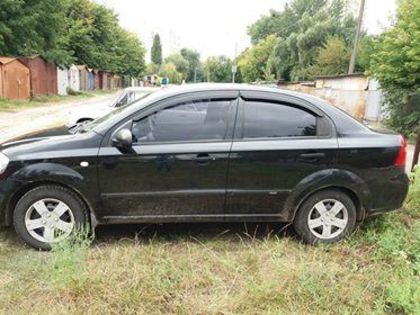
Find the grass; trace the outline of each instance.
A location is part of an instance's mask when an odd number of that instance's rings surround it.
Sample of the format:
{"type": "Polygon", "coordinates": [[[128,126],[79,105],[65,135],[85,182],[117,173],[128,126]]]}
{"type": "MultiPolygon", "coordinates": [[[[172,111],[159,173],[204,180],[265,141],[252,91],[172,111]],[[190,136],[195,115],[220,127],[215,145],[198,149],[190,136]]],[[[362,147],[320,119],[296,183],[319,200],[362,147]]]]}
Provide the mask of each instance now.
{"type": "Polygon", "coordinates": [[[25,108],[44,106],[54,104],[58,104],[69,101],[87,98],[96,96],[115,92],[115,90],[108,90],[106,91],[100,90],[96,91],[91,91],[87,92],[85,91],[77,92],[73,92],[72,95],[62,96],[58,95],[38,96],[33,98],[29,100],[14,100],[0,99],[0,111],[14,111],[25,108]]]}
{"type": "Polygon", "coordinates": [[[0,232],[0,313],[7,314],[222,314],[420,314],[420,168],[418,170],[403,210],[369,219],[347,240],[339,244],[313,247],[298,243],[292,232],[282,233],[283,227],[276,225],[235,225],[217,224],[107,227],[99,230],[93,243],[85,239],[68,242],[55,248],[50,253],[38,252],[23,246],[11,230],[0,232]]]}

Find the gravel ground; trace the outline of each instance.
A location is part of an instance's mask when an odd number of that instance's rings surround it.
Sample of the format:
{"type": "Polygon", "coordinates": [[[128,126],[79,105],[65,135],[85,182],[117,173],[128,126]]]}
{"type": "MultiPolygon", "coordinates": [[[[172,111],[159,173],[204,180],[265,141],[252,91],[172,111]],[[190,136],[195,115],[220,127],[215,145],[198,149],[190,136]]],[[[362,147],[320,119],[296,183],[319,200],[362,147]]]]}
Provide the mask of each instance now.
{"type": "Polygon", "coordinates": [[[0,112],[0,143],[26,133],[30,133],[34,131],[60,126],[64,124],[66,115],[69,110],[80,107],[93,106],[111,102],[116,97],[116,93],[113,93],[80,100],[70,101],[59,104],[49,104],[41,107],[29,108],[24,109],[11,112],[0,112]]]}

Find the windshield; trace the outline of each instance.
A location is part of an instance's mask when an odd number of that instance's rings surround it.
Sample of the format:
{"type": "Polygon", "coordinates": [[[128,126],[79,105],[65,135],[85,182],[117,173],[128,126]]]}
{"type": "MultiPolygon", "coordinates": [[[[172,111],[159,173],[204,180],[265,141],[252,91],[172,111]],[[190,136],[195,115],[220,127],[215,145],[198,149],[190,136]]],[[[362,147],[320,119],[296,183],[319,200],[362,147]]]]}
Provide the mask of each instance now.
{"type": "Polygon", "coordinates": [[[118,104],[122,102],[123,101],[125,96],[126,96],[126,90],[121,90],[123,91],[120,91],[114,99],[108,106],[113,107],[118,107],[118,104]]]}

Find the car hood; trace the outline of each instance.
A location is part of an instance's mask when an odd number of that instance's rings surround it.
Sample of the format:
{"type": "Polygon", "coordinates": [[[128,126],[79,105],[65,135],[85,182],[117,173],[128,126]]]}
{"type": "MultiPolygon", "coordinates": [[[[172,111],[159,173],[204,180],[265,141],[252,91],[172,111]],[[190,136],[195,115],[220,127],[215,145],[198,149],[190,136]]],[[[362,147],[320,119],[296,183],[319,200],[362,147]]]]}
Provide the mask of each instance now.
{"type": "Polygon", "coordinates": [[[83,118],[94,119],[106,114],[116,109],[114,108],[116,107],[110,106],[111,105],[104,103],[106,104],[102,104],[93,106],[81,106],[74,108],[68,112],[68,115],[73,118],[80,119],[78,118],[83,118]]]}
{"type": "Polygon", "coordinates": [[[97,151],[103,136],[98,134],[93,131],[85,133],[69,134],[66,128],[55,128],[28,134],[11,140],[0,145],[0,151],[10,158],[10,160],[17,160],[46,159],[61,156],[66,156],[71,157],[73,152],[76,150],[83,150],[88,149],[97,151]]]}

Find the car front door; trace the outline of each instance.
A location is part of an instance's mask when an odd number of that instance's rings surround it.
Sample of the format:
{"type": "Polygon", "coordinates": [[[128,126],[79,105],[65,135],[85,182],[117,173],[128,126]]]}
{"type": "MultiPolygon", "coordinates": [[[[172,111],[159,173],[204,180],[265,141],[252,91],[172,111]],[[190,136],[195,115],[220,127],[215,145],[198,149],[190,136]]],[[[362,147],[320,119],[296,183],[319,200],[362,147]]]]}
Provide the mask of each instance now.
{"type": "Polygon", "coordinates": [[[336,157],[337,147],[336,138],[332,136],[332,127],[329,122],[322,114],[300,104],[294,103],[293,99],[283,99],[270,100],[267,94],[261,95],[250,95],[239,102],[238,117],[231,153],[227,192],[226,214],[230,215],[259,220],[263,218],[280,220],[285,219],[282,212],[285,202],[298,183],[313,174],[321,170],[330,168],[336,157]]]}
{"type": "Polygon", "coordinates": [[[100,187],[103,205],[103,215],[109,219],[136,220],[140,221],[150,219],[166,220],[197,218],[222,214],[224,209],[229,152],[231,148],[237,104],[238,92],[231,91],[227,93],[218,92],[196,93],[192,96],[179,97],[150,106],[137,116],[122,124],[119,128],[131,128],[134,142],[130,150],[123,150],[109,144],[101,147],[99,155],[100,162],[99,173],[100,187]]]}

